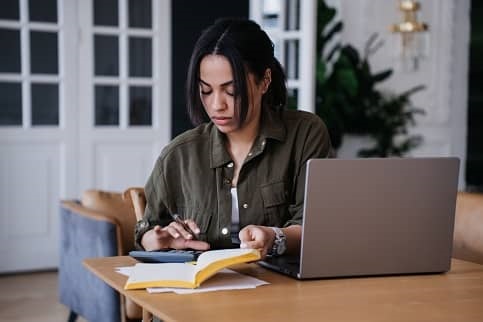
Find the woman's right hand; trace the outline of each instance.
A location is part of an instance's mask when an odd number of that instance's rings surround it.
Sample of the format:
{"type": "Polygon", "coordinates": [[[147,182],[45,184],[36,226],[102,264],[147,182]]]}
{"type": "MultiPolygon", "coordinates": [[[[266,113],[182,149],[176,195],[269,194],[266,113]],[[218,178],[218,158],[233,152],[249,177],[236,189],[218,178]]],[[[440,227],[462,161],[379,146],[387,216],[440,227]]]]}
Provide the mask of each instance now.
{"type": "MultiPolygon", "coordinates": [[[[191,235],[179,226],[179,224],[173,222],[169,225],[164,227],[157,225],[142,235],[141,243],[145,250],[152,251],[166,249],[188,249],[186,248],[197,250],[208,250],[211,246],[206,242],[197,240],[193,240],[191,235]]],[[[197,227],[195,227],[193,230],[195,231],[197,227]]]]}

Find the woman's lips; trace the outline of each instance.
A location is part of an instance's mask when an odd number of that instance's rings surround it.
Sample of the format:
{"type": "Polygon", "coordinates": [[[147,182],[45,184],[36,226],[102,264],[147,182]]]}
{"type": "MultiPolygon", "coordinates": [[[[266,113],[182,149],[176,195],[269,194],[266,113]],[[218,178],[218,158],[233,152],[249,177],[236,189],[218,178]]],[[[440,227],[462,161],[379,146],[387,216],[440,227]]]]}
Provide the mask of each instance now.
{"type": "Polygon", "coordinates": [[[217,125],[222,126],[226,125],[231,121],[231,117],[212,117],[212,121],[217,125]]]}

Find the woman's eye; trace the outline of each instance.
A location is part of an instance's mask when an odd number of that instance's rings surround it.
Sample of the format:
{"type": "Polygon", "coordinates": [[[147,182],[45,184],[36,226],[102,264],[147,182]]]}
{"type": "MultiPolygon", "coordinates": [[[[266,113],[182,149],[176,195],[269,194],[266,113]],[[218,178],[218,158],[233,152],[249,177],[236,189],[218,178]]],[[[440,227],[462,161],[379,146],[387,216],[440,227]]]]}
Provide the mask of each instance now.
{"type": "Polygon", "coordinates": [[[225,88],[225,93],[230,96],[235,96],[235,89],[233,85],[231,85],[226,87],[225,88]]]}
{"type": "Polygon", "coordinates": [[[210,90],[206,90],[200,89],[201,96],[202,95],[208,95],[212,93],[212,91],[210,90]]]}

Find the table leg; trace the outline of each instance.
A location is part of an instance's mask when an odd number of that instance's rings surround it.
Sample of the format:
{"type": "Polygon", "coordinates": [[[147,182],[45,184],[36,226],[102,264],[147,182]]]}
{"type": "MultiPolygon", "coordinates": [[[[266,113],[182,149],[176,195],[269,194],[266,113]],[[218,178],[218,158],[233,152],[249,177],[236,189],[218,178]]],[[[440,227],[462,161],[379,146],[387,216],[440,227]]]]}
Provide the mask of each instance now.
{"type": "Polygon", "coordinates": [[[144,308],[142,310],[142,321],[145,322],[150,322],[152,321],[152,317],[153,317],[151,313],[144,308]]]}

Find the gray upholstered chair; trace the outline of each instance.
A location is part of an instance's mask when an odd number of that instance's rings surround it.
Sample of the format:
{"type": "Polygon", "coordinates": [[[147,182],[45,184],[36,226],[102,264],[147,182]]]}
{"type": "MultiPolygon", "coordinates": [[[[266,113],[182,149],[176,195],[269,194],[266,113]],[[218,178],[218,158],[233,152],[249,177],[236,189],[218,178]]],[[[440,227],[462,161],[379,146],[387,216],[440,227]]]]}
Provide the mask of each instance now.
{"type": "Polygon", "coordinates": [[[95,190],[84,191],[81,201],[62,201],[60,207],[60,252],[59,275],[59,300],[70,309],[69,321],[75,321],[79,315],[92,322],[99,321],[105,322],[138,321],[142,318],[142,309],[131,301],[126,299],[86,269],[81,262],[86,258],[125,255],[134,247],[133,236],[136,219],[131,200],[124,200],[122,194],[95,190]]]}

